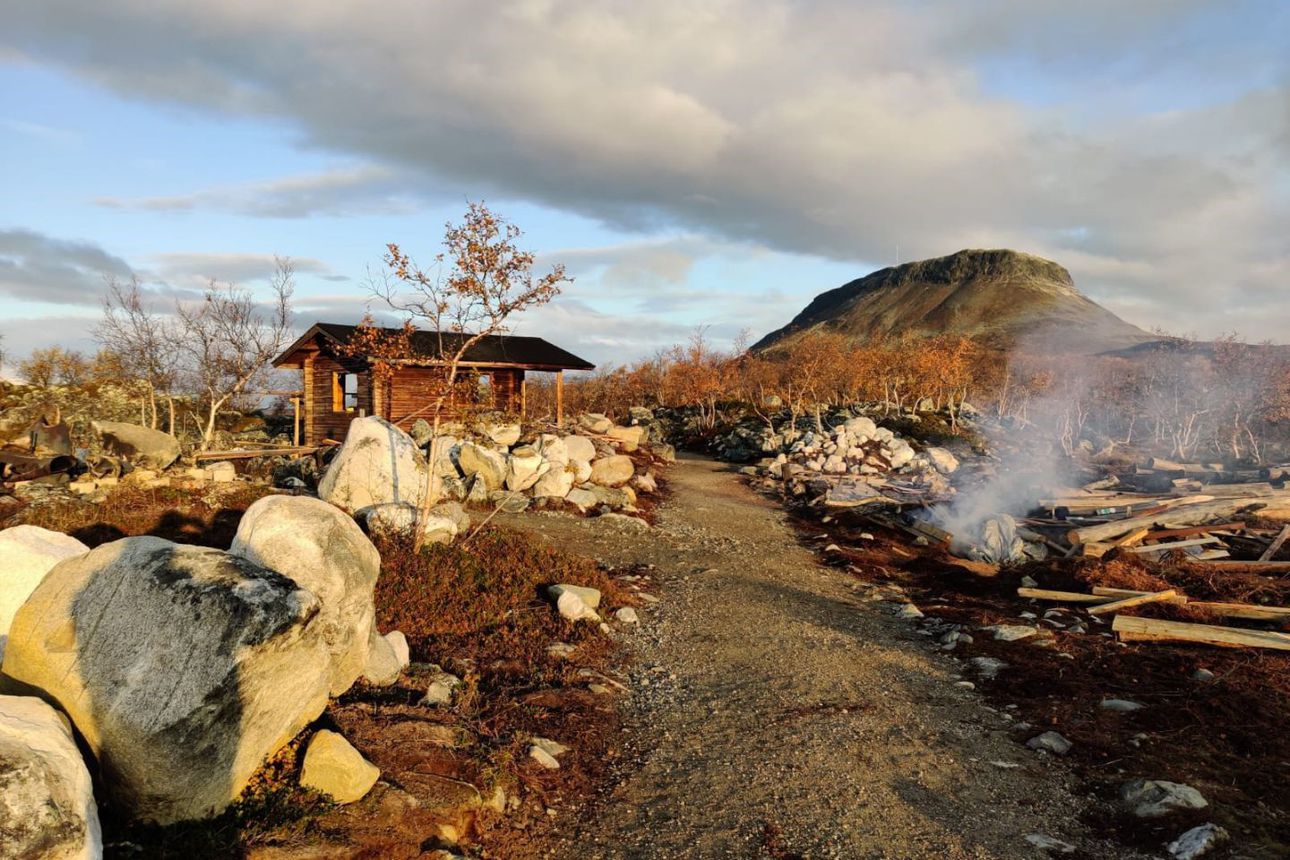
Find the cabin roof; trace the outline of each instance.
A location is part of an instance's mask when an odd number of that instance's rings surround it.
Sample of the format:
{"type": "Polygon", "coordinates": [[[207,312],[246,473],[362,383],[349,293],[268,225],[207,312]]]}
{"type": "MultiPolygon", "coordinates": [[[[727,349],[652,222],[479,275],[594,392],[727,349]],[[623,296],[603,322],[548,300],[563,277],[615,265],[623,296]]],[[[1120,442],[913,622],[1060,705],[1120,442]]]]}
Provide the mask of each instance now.
{"type": "MultiPolygon", "coordinates": [[[[468,350],[462,360],[473,365],[516,366],[541,370],[594,370],[593,364],[541,338],[503,334],[485,336],[468,350]]],[[[352,325],[320,322],[315,324],[273,361],[274,367],[300,367],[301,363],[300,351],[319,337],[340,344],[348,343],[359,327],[352,325]]],[[[411,336],[414,354],[407,357],[411,360],[424,360],[430,362],[441,360],[440,343],[450,356],[469,334],[418,330],[411,336]]],[[[397,334],[401,330],[386,328],[386,332],[397,334]]]]}

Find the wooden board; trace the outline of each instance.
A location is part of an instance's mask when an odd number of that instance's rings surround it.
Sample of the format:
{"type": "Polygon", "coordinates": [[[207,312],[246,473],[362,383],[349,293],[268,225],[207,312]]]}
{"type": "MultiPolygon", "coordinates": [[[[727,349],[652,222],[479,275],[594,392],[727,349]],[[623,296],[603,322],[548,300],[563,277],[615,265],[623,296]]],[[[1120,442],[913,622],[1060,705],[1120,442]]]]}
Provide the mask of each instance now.
{"type": "Polygon", "coordinates": [[[1290,524],[1283,527],[1272,543],[1261,555],[1258,560],[1264,562],[1272,560],[1282,546],[1290,536],[1290,524]]]}
{"type": "Polygon", "coordinates": [[[1155,552],[1160,552],[1191,547],[1215,544],[1221,542],[1215,537],[1203,537],[1172,542],[1130,547],[1127,551],[1136,554],[1145,554],[1155,552]]]}
{"type": "Polygon", "coordinates": [[[1151,534],[1151,529],[1148,527],[1141,527],[1119,538],[1113,542],[1113,546],[1118,548],[1131,547],[1139,543],[1151,534]]]}
{"type": "Polygon", "coordinates": [[[1051,590],[1037,588],[1019,587],[1017,591],[1018,595],[1026,598],[1056,602],[1066,602],[1088,604],[1102,604],[1112,602],[1120,598],[1113,596],[1051,590]]]}
{"type": "Polygon", "coordinates": [[[1185,642],[1232,648],[1253,647],[1290,651],[1290,634],[1268,631],[1260,631],[1211,625],[1177,622],[1122,615],[1117,615],[1113,622],[1112,628],[1118,635],[1121,641],[1166,642],[1185,642]]]}
{"type": "Polygon", "coordinates": [[[1084,544],[1111,540],[1145,526],[1152,527],[1162,521],[1181,526],[1198,524],[1212,517],[1227,517],[1248,506],[1262,502],[1258,497],[1241,498],[1200,502],[1168,510],[1165,515],[1150,514],[1138,517],[1132,517],[1099,525],[1088,526],[1068,531],[1068,542],[1084,544]]]}
{"type": "Polygon", "coordinates": [[[1141,605],[1157,602],[1168,601],[1178,596],[1177,591],[1173,589],[1168,589],[1163,591],[1134,595],[1115,601],[1091,607],[1087,610],[1090,614],[1097,615],[1114,612],[1141,605]]]}

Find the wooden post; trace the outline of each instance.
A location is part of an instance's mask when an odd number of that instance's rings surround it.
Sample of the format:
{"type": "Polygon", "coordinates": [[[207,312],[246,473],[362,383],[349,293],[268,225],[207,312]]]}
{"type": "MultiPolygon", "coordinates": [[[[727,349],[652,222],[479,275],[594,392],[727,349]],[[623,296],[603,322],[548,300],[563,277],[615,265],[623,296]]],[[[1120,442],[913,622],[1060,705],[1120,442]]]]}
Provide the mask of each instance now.
{"type": "Polygon", "coordinates": [[[521,377],[520,384],[520,416],[522,419],[526,418],[527,412],[527,381],[521,377]]]}
{"type": "Polygon", "coordinates": [[[314,376],[314,359],[312,354],[303,360],[303,413],[302,418],[304,441],[306,445],[317,444],[318,440],[314,438],[314,432],[311,423],[316,410],[314,376]]]}
{"type": "Polygon", "coordinates": [[[563,427],[563,371],[561,370],[556,372],[556,420],[557,426],[563,427]]]}
{"type": "Polygon", "coordinates": [[[300,447],[301,397],[297,396],[292,396],[293,418],[293,446],[300,447]]]}

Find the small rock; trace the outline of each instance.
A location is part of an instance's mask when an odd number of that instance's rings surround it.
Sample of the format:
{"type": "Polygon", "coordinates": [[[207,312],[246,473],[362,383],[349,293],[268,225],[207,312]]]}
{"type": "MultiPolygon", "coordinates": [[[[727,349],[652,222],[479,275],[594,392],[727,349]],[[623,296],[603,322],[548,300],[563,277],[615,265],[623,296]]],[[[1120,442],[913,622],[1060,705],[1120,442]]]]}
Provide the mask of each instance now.
{"type": "Polygon", "coordinates": [[[1032,626],[1022,625],[994,625],[980,628],[984,631],[993,633],[993,638],[997,641],[1009,642],[1018,641],[1030,638],[1038,634],[1038,629],[1032,626]]]}
{"type": "Polygon", "coordinates": [[[388,633],[383,637],[391,647],[399,663],[401,669],[406,668],[410,665],[410,649],[405,635],[400,631],[396,630],[388,633]]]}
{"type": "Polygon", "coordinates": [[[571,656],[575,651],[575,646],[568,643],[560,642],[556,642],[547,647],[547,653],[552,656],[561,659],[565,659],[571,656]]]}
{"type": "Polygon", "coordinates": [[[300,777],[300,784],[327,795],[340,804],[350,803],[363,798],[376,782],[380,775],[379,769],[368,761],[341,735],[325,729],[317,732],[310,741],[306,751],[300,777]]]}
{"type": "Polygon", "coordinates": [[[1208,807],[1208,802],[1199,791],[1187,785],[1161,780],[1134,779],[1121,786],[1120,799],[1125,808],[1136,817],[1147,819],[1161,818],[1177,812],[1202,809],[1208,807]]]}
{"type": "Polygon", "coordinates": [[[1203,668],[1197,668],[1191,676],[1194,681],[1205,683],[1211,682],[1215,680],[1215,674],[1210,670],[1203,668]]]}
{"type": "Polygon", "coordinates": [[[557,757],[568,752],[570,748],[557,741],[543,737],[533,736],[531,740],[532,745],[540,748],[553,757],[557,757]]]}
{"type": "Polygon", "coordinates": [[[629,606],[619,608],[613,615],[619,621],[626,624],[637,624],[639,620],[635,609],[629,606]]]}
{"type": "Polygon", "coordinates": [[[1129,713],[1137,711],[1145,707],[1141,704],[1130,700],[1111,698],[1100,701],[1100,707],[1105,710],[1123,713],[1129,713]]]}
{"type": "Polygon", "coordinates": [[[559,769],[560,765],[557,759],[550,753],[536,743],[529,747],[529,756],[543,768],[551,770],[559,769]]]}
{"type": "Polygon", "coordinates": [[[911,620],[924,617],[924,613],[915,605],[911,603],[901,604],[895,615],[902,619],[911,620]]]}
{"type": "Polygon", "coordinates": [[[576,622],[582,620],[586,620],[595,622],[600,620],[599,615],[577,593],[570,591],[563,591],[557,599],[557,609],[560,615],[569,621],[576,622]]]}
{"type": "Polygon", "coordinates": [[[440,670],[432,676],[425,695],[421,700],[421,704],[435,707],[450,704],[452,700],[455,688],[460,685],[461,681],[456,675],[440,670]]]}
{"type": "Polygon", "coordinates": [[[558,599],[564,592],[571,592],[577,595],[589,608],[598,609],[602,595],[598,589],[564,583],[548,586],[547,593],[554,599],[558,599]]]}
{"type": "Polygon", "coordinates": [[[1188,830],[1166,846],[1166,849],[1175,860],[1193,860],[1206,854],[1212,849],[1228,841],[1231,835],[1221,826],[1212,823],[1208,823],[1188,830]]]}
{"type": "Polygon", "coordinates": [[[1075,853],[1075,846],[1065,842],[1043,834],[1033,833],[1025,837],[1026,841],[1031,845],[1041,850],[1046,851],[1052,854],[1067,855],[1075,853]]]}
{"type": "Polygon", "coordinates": [[[974,657],[969,660],[969,664],[974,670],[978,672],[983,679],[991,680],[995,679],[1002,670],[1007,668],[1008,664],[1001,660],[991,657],[984,656],[980,657],[974,657]]]}
{"type": "Polygon", "coordinates": [[[1059,733],[1052,731],[1046,731],[1026,742],[1026,746],[1033,750],[1042,751],[1061,756],[1067,755],[1073,747],[1072,743],[1059,733]]]}

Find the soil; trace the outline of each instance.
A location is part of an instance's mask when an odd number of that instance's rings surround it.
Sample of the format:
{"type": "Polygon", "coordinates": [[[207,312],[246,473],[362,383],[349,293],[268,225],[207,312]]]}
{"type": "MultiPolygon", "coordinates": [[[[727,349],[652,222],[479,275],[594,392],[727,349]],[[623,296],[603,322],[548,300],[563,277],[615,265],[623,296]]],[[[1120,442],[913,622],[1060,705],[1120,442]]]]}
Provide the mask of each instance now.
{"type": "Polygon", "coordinates": [[[1113,814],[1063,760],[1027,750],[1010,716],[988,704],[971,686],[961,663],[895,613],[900,604],[883,599],[889,593],[841,570],[824,567],[778,504],[754,494],[726,465],[685,456],[668,472],[670,497],[656,512],[656,527],[644,530],[561,516],[509,515],[505,523],[617,568],[650,565],[663,602],[642,608],[640,629],[628,637],[634,656],[629,696],[622,700],[626,747],[601,794],[556,808],[546,825],[506,856],[602,858],[650,857],[1033,858],[1047,855],[1026,841],[1027,834],[1042,834],[1073,844],[1082,857],[1135,857],[1139,854],[1089,825],[1113,814]]]}

